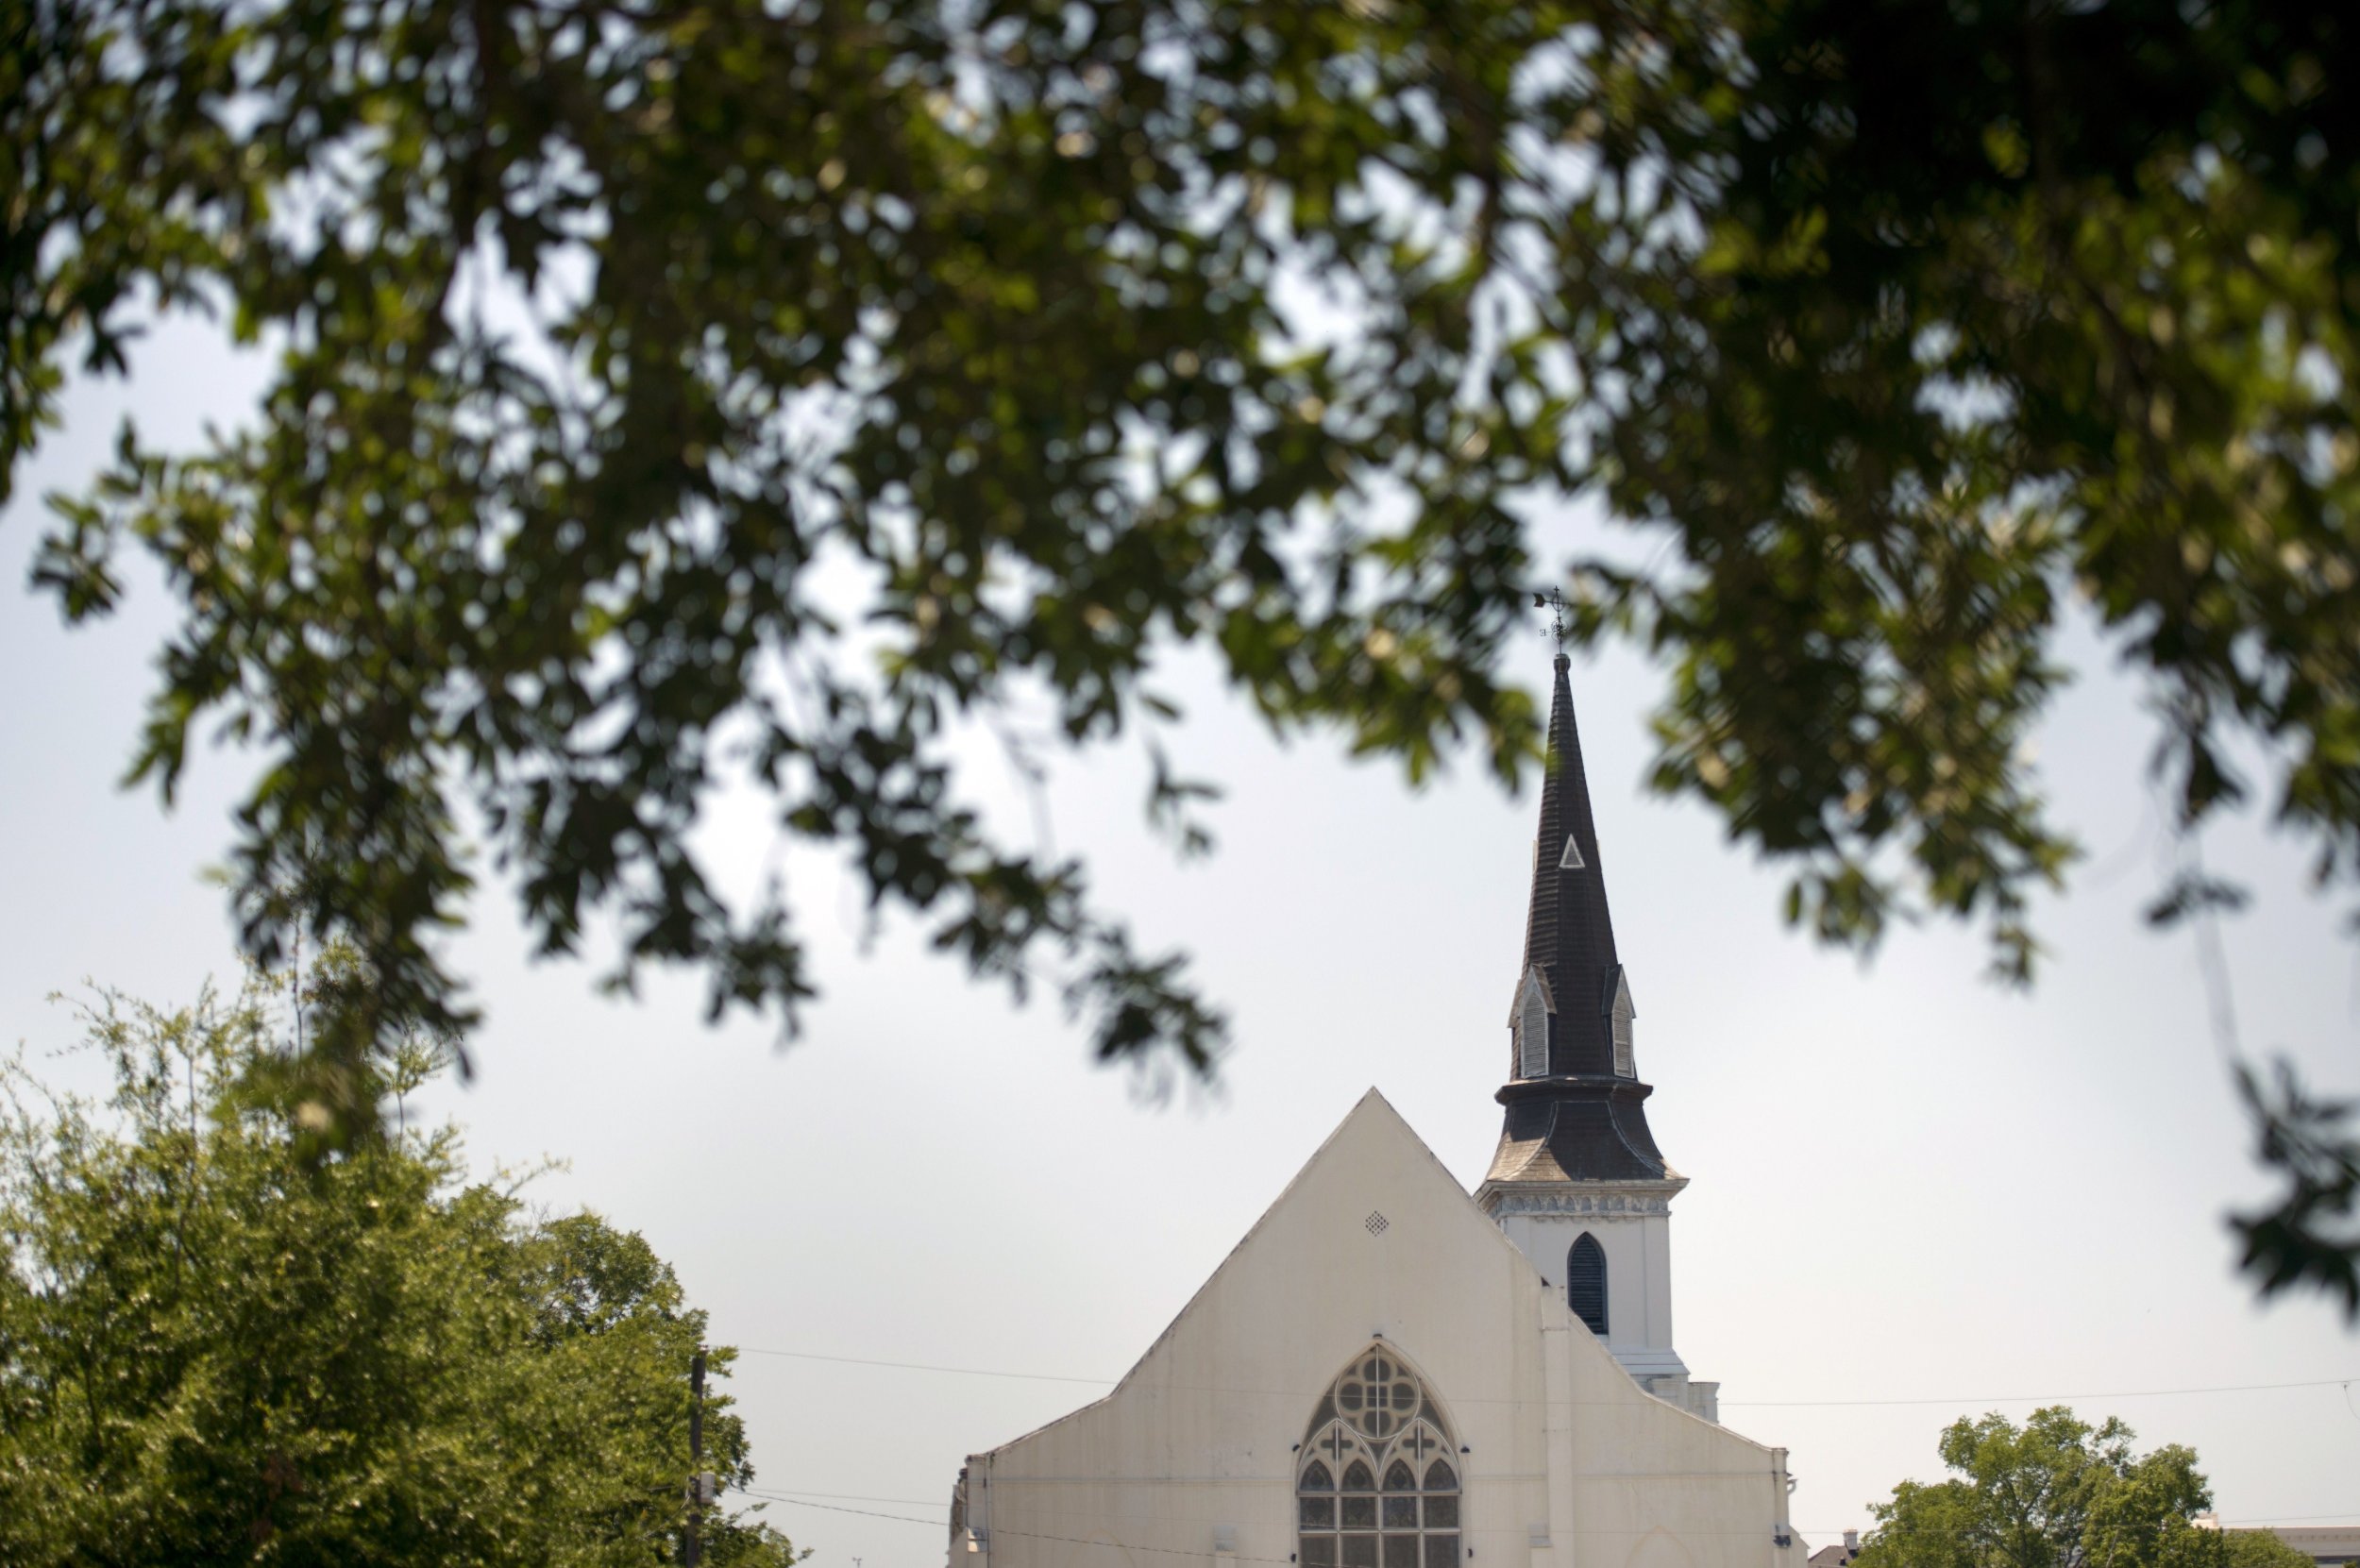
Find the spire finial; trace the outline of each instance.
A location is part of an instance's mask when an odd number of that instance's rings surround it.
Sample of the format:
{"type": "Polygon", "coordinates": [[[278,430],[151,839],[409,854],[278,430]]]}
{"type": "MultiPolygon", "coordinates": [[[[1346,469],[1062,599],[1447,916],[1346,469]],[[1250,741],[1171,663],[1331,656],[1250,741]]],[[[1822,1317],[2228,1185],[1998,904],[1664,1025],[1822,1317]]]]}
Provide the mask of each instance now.
{"type": "Polygon", "coordinates": [[[1559,589],[1553,587],[1544,594],[1536,591],[1533,597],[1534,609],[1550,609],[1552,616],[1552,631],[1559,655],[1563,655],[1566,634],[1562,596],[1559,589]]]}

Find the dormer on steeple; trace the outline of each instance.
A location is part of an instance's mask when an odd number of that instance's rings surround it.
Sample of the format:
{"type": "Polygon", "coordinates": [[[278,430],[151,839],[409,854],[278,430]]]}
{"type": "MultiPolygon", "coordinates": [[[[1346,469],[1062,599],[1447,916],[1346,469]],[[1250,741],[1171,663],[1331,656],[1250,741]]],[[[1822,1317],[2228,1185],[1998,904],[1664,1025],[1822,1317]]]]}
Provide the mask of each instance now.
{"type": "Polygon", "coordinates": [[[1539,967],[1530,967],[1519,986],[1510,1020],[1512,1053],[1512,1077],[1520,1080],[1544,1077],[1548,1074],[1554,1004],[1543,971],[1539,967]]]}
{"type": "Polygon", "coordinates": [[[1636,1013],[1626,971],[1618,965],[1613,972],[1610,985],[1604,993],[1603,1009],[1608,1017],[1614,1074],[1624,1078],[1635,1078],[1635,1065],[1633,1052],[1633,1022],[1636,1013]]]}

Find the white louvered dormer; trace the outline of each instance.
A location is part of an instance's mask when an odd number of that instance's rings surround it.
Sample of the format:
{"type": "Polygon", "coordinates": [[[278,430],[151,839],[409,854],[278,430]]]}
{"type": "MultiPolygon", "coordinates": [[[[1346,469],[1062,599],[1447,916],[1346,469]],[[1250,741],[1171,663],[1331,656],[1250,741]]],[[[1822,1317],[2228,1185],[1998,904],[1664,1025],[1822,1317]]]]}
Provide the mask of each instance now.
{"type": "Polygon", "coordinates": [[[1614,983],[1610,1006],[1613,1066],[1616,1075],[1627,1078],[1636,1077],[1633,1049],[1633,1026],[1635,1008],[1625,969],[1618,965],[1614,970],[1614,983]]]}
{"type": "Polygon", "coordinates": [[[1542,1078],[1548,1073],[1548,1034],[1549,998],[1538,969],[1528,970],[1520,988],[1512,1022],[1515,1050],[1516,1076],[1523,1079],[1542,1078]]]}

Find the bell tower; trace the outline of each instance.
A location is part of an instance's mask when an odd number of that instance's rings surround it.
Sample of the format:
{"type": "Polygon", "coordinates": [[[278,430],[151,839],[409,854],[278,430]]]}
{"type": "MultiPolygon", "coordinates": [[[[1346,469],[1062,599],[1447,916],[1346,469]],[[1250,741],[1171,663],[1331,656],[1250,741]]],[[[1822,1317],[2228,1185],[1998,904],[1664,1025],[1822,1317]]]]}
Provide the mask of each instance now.
{"type": "Polygon", "coordinates": [[[1495,1097],[1506,1109],[1503,1135],[1475,1200],[1640,1384],[1668,1402],[1717,1422],[1717,1384],[1693,1381],[1673,1345],[1668,1239],[1670,1202],[1688,1183],[1662,1158],[1646,1123],[1645,1102],[1653,1090],[1636,1075],[1634,989],[1615,948],[1597,836],[1570,693],[1568,657],[1557,655],[1525,948],[1509,1009],[1509,1074],[1495,1097]]]}

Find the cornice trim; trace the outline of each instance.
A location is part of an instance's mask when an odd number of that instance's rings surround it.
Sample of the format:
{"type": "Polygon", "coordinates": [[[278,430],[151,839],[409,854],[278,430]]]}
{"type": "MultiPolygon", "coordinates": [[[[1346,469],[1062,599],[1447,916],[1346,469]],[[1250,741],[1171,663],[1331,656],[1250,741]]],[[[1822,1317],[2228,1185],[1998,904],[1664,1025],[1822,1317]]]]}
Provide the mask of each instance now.
{"type": "Polygon", "coordinates": [[[1642,1218],[1669,1215],[1670,1200],[1687,1186],[1685,1177],[1658,1183],[1572,1184],[1484,1183],[1475,1194],[1475,1202],[1494,1218],[1512,1215],[1544,1217],[1596,1218],[1642,1218]]]}

